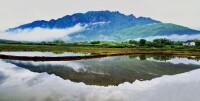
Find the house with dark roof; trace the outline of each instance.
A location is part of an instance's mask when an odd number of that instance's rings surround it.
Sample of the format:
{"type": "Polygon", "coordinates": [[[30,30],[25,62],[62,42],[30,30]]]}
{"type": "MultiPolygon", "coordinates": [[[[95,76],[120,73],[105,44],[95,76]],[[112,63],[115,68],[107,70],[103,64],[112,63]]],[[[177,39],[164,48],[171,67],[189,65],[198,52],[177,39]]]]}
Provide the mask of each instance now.
{"type": "Polygon", "coordinates": [[[183,43],[183,46],[195,46],[195,42],[191,41],[187,41],[183,43]]]}

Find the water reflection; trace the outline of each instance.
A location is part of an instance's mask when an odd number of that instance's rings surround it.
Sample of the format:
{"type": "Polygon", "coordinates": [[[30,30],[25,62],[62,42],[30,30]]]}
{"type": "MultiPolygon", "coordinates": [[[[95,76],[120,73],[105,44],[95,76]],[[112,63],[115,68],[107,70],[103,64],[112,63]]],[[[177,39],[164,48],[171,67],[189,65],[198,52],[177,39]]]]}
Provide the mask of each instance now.
{"type": "Polygon", "coordinates": [[[189,56],[185,57],[186,56],[181,56],[165,55],[154,55],[140,54],[137,54],[133,55],[129,55],[129,58],[133,59],[146,60],[150,61],[163,62],[167,62],[175,64],[193,64],[200,65],[200,57],[193,56],[189,56]]]}
{"type": "Polygon", "coordinates": [[[196,56],[179,56],[167,55],[163,55],[149,54],[135,54],[133,55],[129,55],[129,58],[135,59],[146,60],[153,58],[151,59],[159,61],[164,61],[171,60],[175,58],[181,58],[179,59],[183,58],[187,58],[189,60],[194,60],[199,61],[200,59],[200,57],[196,56]]]}
{"type": "Polygon", "coordinates": [[[14,64],[15,65],[29,70],[33,72],[42,73],[44,72],[50,74],[54,74],[62,78],[67,80],[68,79],[75,82],[82,82],[88,85],[102,85],[106,86],[111,85],[118,85],[125,82],[129,82],[131,83],[135,81],[136,80],[150,80],[154,78],[159,77],[163,75],[172,75],[187,72],[191,70],[197,69],[200,68],[200,64],[197,60],[185,57],[166,56],[138,55],[132,55],[130,56],[123,56],[109,57],[96,59],[92,59],[75,61],[54,61],[38,62],[30,61],[8,60],[4,60],[5,62],[14,64]]]}
{"type": "Polygon", "coordinates": [[[51,57],[55,57],[70,56],[81,56],[90,55],[88,54],[80,53],[66,52],[60,52],[62,53],[58,52],[34,52],[30,51],[32,52],[26,51],[28,52],[0,52],[0,54],[6,55],[21,56],[42,56],[51,57]]]}
{"type": "MultiPolygon", "coordinates": [[[[106,87],[85,85],[84,83],[76,83],[69,80],[64,80],[57,76],[53,75],[49,75],[46,73],[35,73],[17,66],[11,63],[7,63],[1,60],[0,61],[1,66],[0,71],[2,77],[0,81],[4,81],[0,85],[0,101],[199,101],[200,97],[199,96],[200,91],[199,87],[200,83],[200,69],[182,74],[171,76],[165,76],[148,81],[137,81],[133,83],[123,83],[117,86],[110,86],[106,87]]],[[[107,57],[106,60],[110,60],[107,57]]],[[[104,61],[104,59],[100,61],[104,61]]]]}

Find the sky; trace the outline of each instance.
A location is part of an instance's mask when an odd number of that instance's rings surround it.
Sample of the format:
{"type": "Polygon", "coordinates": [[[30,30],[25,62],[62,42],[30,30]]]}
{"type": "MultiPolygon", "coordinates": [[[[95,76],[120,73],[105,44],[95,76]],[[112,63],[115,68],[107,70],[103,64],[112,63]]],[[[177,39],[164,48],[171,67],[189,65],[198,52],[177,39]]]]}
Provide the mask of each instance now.
{"type": "Polygon", "coordinates": [[[19,25],[31,22],[37,20],[46,20],[55,19],[68,15],[79,12],[84,13],[88,11],[97,11],[102,10],[119,11],[125,14],[132,14],[138,17],[139,16],[150,17],[157,20],[168,23],[173,23],[200,30],[200,10],[199,3],[200,5],[200,0],[0,0],[0,30],[6,30],[4,29],[15,27],[19,25]]]}

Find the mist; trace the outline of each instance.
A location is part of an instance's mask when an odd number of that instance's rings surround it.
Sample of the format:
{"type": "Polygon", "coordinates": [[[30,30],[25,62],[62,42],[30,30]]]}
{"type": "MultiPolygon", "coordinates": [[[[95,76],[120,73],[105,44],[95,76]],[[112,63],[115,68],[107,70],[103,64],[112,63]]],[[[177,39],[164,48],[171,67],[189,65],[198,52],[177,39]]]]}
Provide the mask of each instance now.
{"type": "Polygon", "coordinates": [[[82,25],[78,24],[74,26],[66,29],[48,29],[38,28],[30,29],[20,30],[9,32],[4,32],[6,31],[0,32],[0,39],[12,40],[19,41],[30,41],[34,42],[45,41],[50,41],[60,39],[64,37],[65,40],[70,40],[70,38],[71,37],[67,36],[73,33],[81,31],[85,29],[85,26],[80,26],[82,25]]]}
{"type": "Polygon", "coordinates": [[[169,39],[173,41],[184,41],[196,39],[200,39],[200,32],[199,34],[191,35],[185,35],[187,34],[181,35],[175,34],[167,36],[166,35],[164,36],[153,36],[142,38],[136,38],[135,40],[145,39],[149,41],[152,41],[153,39],[164,38],[169,39]]]}

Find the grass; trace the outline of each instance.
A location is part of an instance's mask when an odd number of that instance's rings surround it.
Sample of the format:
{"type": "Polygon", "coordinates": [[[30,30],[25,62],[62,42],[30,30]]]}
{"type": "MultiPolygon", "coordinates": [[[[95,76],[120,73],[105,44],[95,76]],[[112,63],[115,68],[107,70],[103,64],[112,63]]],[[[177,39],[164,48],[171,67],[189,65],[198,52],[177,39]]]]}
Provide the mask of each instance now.
{"type": "Polygon", "coordinates": [[[44,51],[53,52],[71,52],[78,53],[76,52],[82,53],[86,53],[103,54],[122,54],[126,53],[141,54],[159,54],[172,55],[176,55],[193,56],[200,56],[200,49],[195,49],[191,48],[185,49],[186,48],[182,49],[170,48],[171,49],[165,48],[141,48],[143,47],[135,48],[109,48],[97,47],[83,46],[85,47],[80,46],[76,46],[60,45],[34,45],[16,44],[0,44],[0,51],[39,51],[46,52],[44,51]]]}

